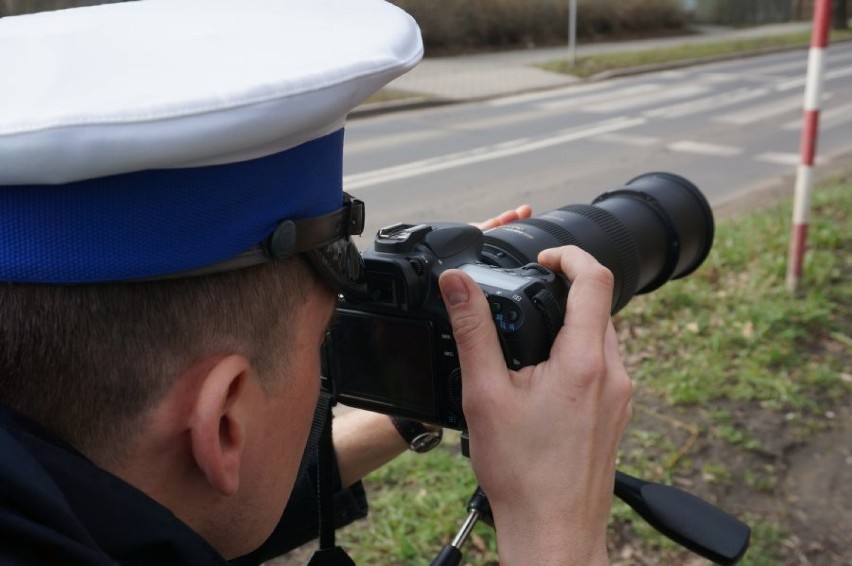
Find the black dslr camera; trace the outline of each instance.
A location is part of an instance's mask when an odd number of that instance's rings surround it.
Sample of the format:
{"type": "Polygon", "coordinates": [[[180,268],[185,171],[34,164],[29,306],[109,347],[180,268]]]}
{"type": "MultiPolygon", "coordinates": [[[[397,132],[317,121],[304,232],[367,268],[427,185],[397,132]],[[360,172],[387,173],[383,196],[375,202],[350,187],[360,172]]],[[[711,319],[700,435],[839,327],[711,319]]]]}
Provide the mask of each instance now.
{"type": "Polygon", "coordinates": [[[545,360],[562,322],[569,283],[534,261],[541,250],[571,244],[583,248],[613,272],[615,283],[612,313],[624,306],[634,294],[650,292],[669,280],[689,274],[701,264],[711,249],[714,230],[713,214],[705,198],[693,184],[681,177],[666,173],[649,173],[633,179],[622,188],[602,194],[590,205],[571,205],[483,232],[471,225],[442,223],[410,225],[398,224],[379,230],[373,250],[362,253],[367,275],[367,297],[342,299],[324,348],[324,373],[335,399],[348,405],[463,430],[465,425],[461,401],[461,377],[455,344],[437,281],[445,269],[457,268],[466,272],[477,282],[488,298],[508,368],[516,369],[545,360]]]}

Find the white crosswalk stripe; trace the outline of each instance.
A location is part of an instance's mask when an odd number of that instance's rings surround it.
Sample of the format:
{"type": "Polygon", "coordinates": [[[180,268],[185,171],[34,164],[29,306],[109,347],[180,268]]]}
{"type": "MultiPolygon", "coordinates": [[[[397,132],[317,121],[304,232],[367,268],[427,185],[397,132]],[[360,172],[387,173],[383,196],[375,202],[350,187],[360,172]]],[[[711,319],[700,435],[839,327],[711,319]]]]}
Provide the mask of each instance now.
{"type": "Polygon", "coordinates": [[[385,183],[473,164],[532,152],[583,139],[593,138],[600,135],[644,124],[647,121],[643,118],[631,118],[621,117],[558,132],[551,136],[539,139],[522,138],[493,145],[480,147],[469,150],[356,174],[344,175],[343,186],[348,190],[374,187],[385,183]]]}
{"type": "Polygon", "coordinates": [[[652,93],[648,93],[644,96],[634,96],[630,98],[625,98],[590,104],[583,109],[584,111],[598,113],[621,112],[641,107],[660,103],[666,101],[687,98],[702,94],[710,90],[705,86],[693,84],[680,87],[660,89],[652,93]]]}
{"type": "Polygon", "coordinates": [[[620,133],[609,133],[598,136],[596,140],[601,141],[610,142],[638,147],[649,147],[660,143],[661,142],[660,138],[649,136],[634,135],[618,132],[620,133]]]}
{"type": "MultiPolygon", "coordinates": [[[[798,95],[793,97],[789,97],[767,104],[762,104],[746,108],[738,112],[718,117],[714,119],[717,122],[736,125],[744,125],[753,123],[793,111],[802,111],[803,101],[802,96],[798,95]]],[[[830,99],[833,95],[829,93],[825,93],[822,98],[823,101],[830,99]]]]}
{"type": "Polygon", "coordinates": [[[713,144],[687,140],[677,141],[666,146],[669,150],[677,152],[726,157],[738,155],[744,152],[742,148],[726,145],[713,144]]]}
{"type": "MultiPolygon", "coordinates": [[[[819,127],[821,131],[828,130],[852,121],[852,103],[848,103],[840,106],[823,110],[820,115],[820,120],[819,127]]],[[[803,123],[803,116],[784,124],[782,128],[785,130],[801,130],[803,123]]]]}
{"type": "Polygon", "coordinates": [[[720,93],[678,104],[649,110],[643,113],[644,116],[653,117],[659,117],[668,119],[692,115],[736,104],[765,96],[770,93],[770,89],[762,87],[758,88],[746,87],[720,93]]]}
{"type": "Polygon", "coordinates": [[[766,152],[760,154],[755,157],[755,160],[762,162],[784,165],[796,166],[800,163],[801,159],[800,155],[795,153],[766,152]]]}
{"type": "Polygon", "coordinates": [[[600,104],[607,101],[616,100],[627,100],[639,95],[647,95],[658,91],[662,89],[663,85],[655,83],[647,83],[583,96],[575,97],[568,97],[561,99],[541,103],[540,106],[547,110],[561,110],[572,109],[583,110],[590,105],[595,104],[600,104]]]}

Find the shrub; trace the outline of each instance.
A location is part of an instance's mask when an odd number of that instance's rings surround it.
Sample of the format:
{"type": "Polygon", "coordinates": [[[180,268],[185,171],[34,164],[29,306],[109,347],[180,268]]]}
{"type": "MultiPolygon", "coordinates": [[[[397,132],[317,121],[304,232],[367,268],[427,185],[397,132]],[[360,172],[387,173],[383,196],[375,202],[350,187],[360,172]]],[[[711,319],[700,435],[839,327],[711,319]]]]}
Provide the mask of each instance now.
{"type": "MultiPolygon", "coordinates": [[[[440,0],[391,0],[409,13],[419,22],[427,50],[433,53],[454,53],[479,50],[565,43],[568,31],[568,0],[440,0]]],[[[578,0],[577,19],[577,36],[582,39],[630,37],[678,30],[684,27],[687,20],[681,3],[676,0],[578,0]]]]}

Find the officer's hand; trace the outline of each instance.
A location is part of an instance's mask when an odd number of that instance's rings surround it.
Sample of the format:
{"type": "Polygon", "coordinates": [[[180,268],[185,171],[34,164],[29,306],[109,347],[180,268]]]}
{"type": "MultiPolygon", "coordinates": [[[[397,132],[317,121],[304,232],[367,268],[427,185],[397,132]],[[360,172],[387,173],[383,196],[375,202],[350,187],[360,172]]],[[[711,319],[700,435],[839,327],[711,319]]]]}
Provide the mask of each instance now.
{"type": "Polygon", "coordinates": [[[502,564],[606,563],[606,526],[612,498],[617,446],[630,415],[631,382],[622,364],[610,316],[613,282],[611,273],[581,249],[570,246],[541,252],[539,262],[572,280],[564,325],[555,340],[549,361],[514,372],[506,368],[487,301],[478,286],[466,274],[452,269],[443,274],[439,283],[451,319],[462,368],[464,412],[469,426],[472,467],[492,506],[502,564]]]}
{"type": "Polygon", "coordinates": [[[524,204],[512,210],[508,210],[504,212],[496,217],[487,220],[483,222],[471,223],[482,231],[501,226],[520,219],[529,218],[532,214],[532,208],[528,205],[524,204]]]}

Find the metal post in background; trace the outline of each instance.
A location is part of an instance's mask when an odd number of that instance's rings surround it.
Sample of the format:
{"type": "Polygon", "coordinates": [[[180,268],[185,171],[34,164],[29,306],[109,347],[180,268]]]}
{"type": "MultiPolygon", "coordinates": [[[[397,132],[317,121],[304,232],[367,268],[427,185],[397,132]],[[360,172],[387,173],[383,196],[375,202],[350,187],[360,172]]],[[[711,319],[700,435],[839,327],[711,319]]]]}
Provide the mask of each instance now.
{"type": "Polygon", "coordinates": [[[576,39],[577,17],[577,0],[569,0],[569,10],[568,33],[568,58],[570,66],[573,67],[576,62],[576,39]]]}
{"type": "Polygon", "coordinates": [[[801,154],[796,183],[790,249],[786,282],[788,291],[794,292],[798,289],[802,276],[810,211],[813,180],[813,172],[818,134],[818,128],[825,60],[825,49],[828,44],[828,32],[831,14],[831,0],[816,0],[814,7],[813,26],[804,101],[804,116],[800,147],[801,154]]]}

